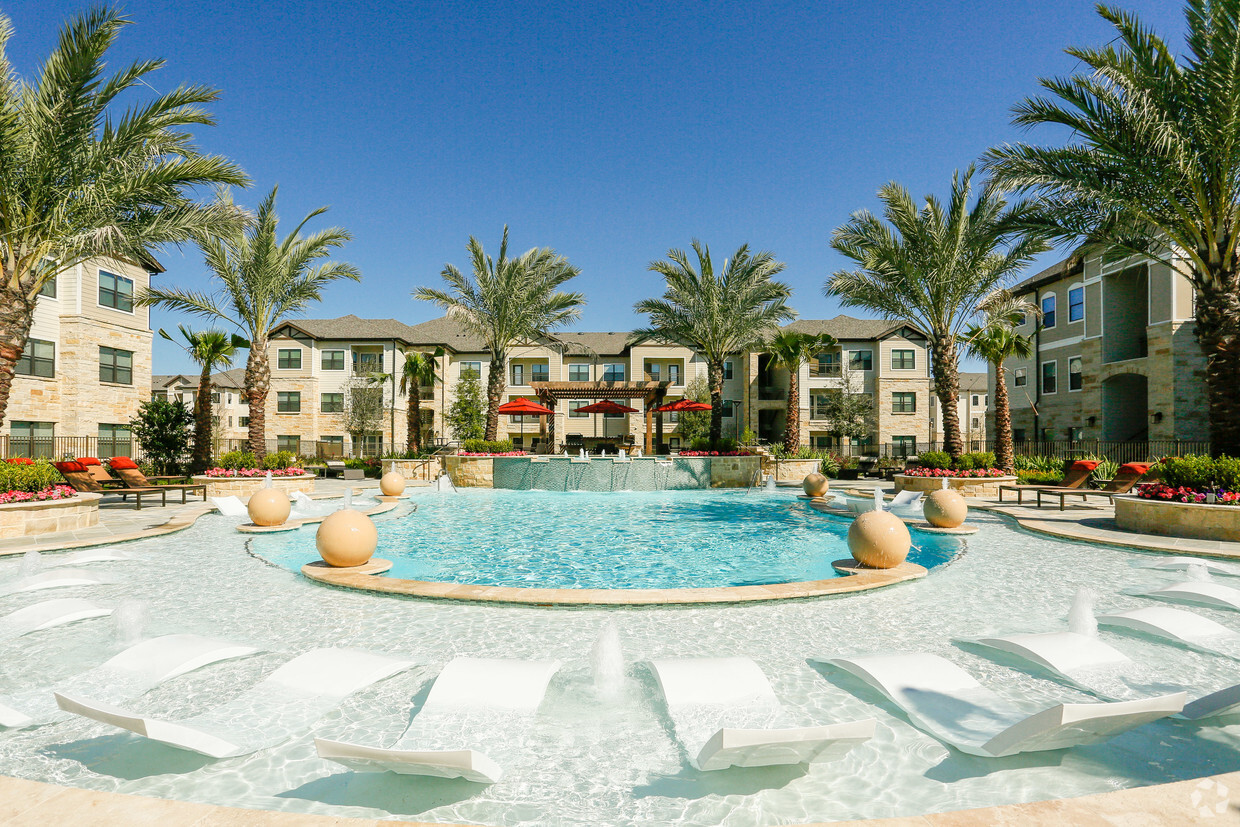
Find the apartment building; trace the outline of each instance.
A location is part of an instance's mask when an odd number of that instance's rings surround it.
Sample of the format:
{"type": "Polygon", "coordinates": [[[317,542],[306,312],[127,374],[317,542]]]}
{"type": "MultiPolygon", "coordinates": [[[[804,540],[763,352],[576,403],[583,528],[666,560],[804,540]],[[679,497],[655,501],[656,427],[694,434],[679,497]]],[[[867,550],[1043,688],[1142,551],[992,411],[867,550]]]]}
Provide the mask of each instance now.
{"type": "MultiPolygon", "coordinates": [[[[1040,326],[1031,314],[1016,331],[1034,337],[1035,355],[1029,360],[1011,360],[1005,365],[1015,441],[1099,441],[1208,440],[1207,406],[1204,389],[1205,362],[1193,332],[1194,291],[1190,282],[1166,265],[1133,257],[1108,262],[1097,249],[1086,248],[1017,285],[1014,291],[1043,310],[1040,326]]],[[[989,371],[988,385],[994,389],[994,368],[989,371]]]]}
{"type": "MultiPolygon", "coordinates": [[[[220,446],[248,438],[249,406],[244,393],[244,367],[213,373],[211,378],[212,396],[213,438],[220,446]]],[[[192,411],[194,407],[198,391],[199,376],[187,374],[157,375],[152,376],[151,397],[181,402],[192,411]]]]}
{"type": "Polygon", "coordinates": [[[67,269],[46,283],[36,304],[33,323],[22,359],[18,363],[4,425],[8,455],[51,456],[67,452],[90,452],[108,456],[133,452],[128,424],[150,392],[152,339],[147,308],[134,306],[134,296],[147,288],[153,275],[164,271],[154,259],[139,263],[99,258],[67,269]],[[84,438],[60,451],[56,438],[84,438]]]}
{"type": "MultiPolygon", "coordinates": [[[[957,413],[961,436],[968,450],[984,450],[991,433],[987,418],[990,412],[989,377],[986,372],[959,372],[958,379],[957,413]]],[[[931,387],[931,415],[930,426],[934,441],[941,445],[944,440],[944,429],[939,398],[931,387]]]]}

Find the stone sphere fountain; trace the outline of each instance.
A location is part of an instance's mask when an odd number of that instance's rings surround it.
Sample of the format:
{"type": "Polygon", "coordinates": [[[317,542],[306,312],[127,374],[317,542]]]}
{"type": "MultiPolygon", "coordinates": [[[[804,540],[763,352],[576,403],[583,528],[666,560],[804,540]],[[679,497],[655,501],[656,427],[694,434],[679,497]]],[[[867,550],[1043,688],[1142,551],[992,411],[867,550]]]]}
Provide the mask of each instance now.
{"type": "Polygon", "coordinates": [[[866,511],[857,516],[848,530],[847,541],[850,552],[855,560],[866,567],[886,569],[895,567],[904,562],[911,547],[911,536],[904,522],[888,511],[866,511]]]}
{"type": "Polygon", "coordinates": [[[289,517],[291,510],[291,502],[285,491],[275,488],[261,488],[251,495],[247,505],[247,512],[253,525],[268,527],[282,525],[289,517]]]}
{"type": "Polygon", "coordinates": [[[356,510],[339,510],[327,516],[320,525],[316,534],[316,547],[324,562],[333,567],[354,567],[362,565],[369,561],[377,546],[377,530],[370,517],[356,510]]]}

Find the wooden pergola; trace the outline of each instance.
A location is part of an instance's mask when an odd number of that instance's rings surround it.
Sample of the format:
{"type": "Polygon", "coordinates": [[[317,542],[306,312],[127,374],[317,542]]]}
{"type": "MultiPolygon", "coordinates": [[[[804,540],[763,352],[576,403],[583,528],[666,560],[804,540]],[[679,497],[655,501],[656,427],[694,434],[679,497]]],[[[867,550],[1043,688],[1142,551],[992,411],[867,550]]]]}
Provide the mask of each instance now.
{"type": "MultiPolygon", "coordinates": [[[[672,383],[668,381],[595,381],[579,382],[567,381],[543,382],[533,381],[529,383],[541,403],[552,409],[558,401],[569,399],[588,399],[592,400],[611,399],[642,400],[644,406],[646,426],[645,453],[653,453],[656,433],[658,442],[662,443],[662,417],[654,419],[654,409],[662,404],[672,383]]],[[[553,447],[556,442],[554,417],[548,417],[548,443],[553,447]]]]}

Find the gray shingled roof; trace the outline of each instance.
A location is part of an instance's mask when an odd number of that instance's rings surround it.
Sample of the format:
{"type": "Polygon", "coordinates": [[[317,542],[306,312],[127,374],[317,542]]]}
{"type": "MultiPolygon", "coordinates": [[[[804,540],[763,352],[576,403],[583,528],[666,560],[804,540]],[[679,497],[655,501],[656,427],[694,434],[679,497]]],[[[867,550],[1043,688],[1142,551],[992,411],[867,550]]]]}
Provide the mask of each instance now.
{"type": "Polygon", "coordinates": [[[364,319],[352,314],[332,319],[301,319],[289,320],[280,324],[277,329],[289,325],[316,339],[333,340],[396,340],[412,344],[420,343],[414,333],[415,329],[404,323],[394,319],[364,319]]]}
{"type": "Polygon", "coordinates": [[[869,340],[881,338],[891,332],[906,326],[917,329],[915,325],[907,322],[876,319],[861,319],[845,315],[840,315],[827,320],[803,319],[792,322],[784,326],[784,330],[815,335],[828,334],[839,340],[869,340]]]}
{"type": "Polygon", "coordinates": [[[986,391],[988,384],[988,377],[987,373],[979,372],[962,372],[958,374],[960,391],[986,391]]]}
{"type": "MultiPolygon", "coordinates": [[[[176,374],[172,375],[152,375],[152,390],[163,390],[178,386],[197,387],[199,377],[194,375],[176,374]]],[[[242,367],[212,374],[212,386],[219,388],[244,388],[244,371],[242,367]]]]}

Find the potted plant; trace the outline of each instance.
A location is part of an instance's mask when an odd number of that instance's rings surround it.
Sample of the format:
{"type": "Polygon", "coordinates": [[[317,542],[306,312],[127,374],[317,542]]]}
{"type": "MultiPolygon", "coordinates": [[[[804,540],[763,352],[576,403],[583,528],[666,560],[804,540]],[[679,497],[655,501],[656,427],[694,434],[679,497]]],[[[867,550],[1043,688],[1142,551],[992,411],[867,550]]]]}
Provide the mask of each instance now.
{"type": "Polygon", "coordinates": [[[861,471],[860,466],[860,460],[856,457],[851,456],[841,459],[838,475],[840,480],[855,480],[859,479],[861,471]]]}

